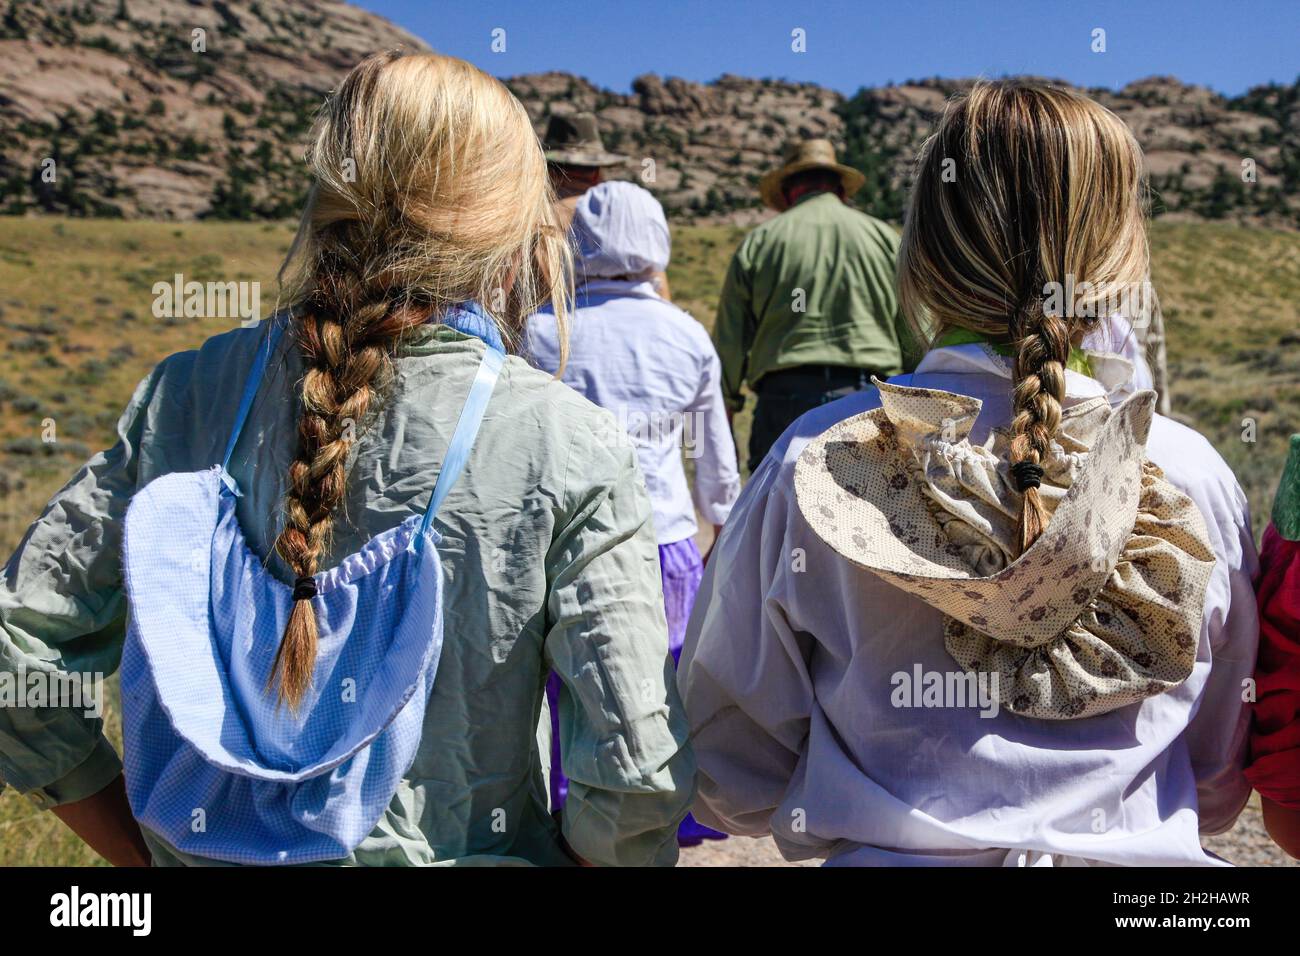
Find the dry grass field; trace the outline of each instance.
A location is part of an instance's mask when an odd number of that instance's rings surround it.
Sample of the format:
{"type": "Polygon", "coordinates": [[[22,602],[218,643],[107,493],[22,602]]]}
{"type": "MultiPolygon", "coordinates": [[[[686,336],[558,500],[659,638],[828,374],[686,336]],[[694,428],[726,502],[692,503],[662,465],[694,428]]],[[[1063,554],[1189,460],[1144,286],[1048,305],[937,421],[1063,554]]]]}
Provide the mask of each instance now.
{"type": "MultiPolygon", "coordinates": [[[[7,556],[47,499],[91,453],[111,442],[117,417],[136,384],[159,359],[235,324],[231,319],[158,319],[152,314],[153,284],[181,272],[187,280],[261,281],[263,315],[275,305],[274,272],[292,234],[289,225],[0,218],[0,323],[4,360],[0,378],[0,545],[7,556]]],[[[1300,234],[1220,225],[1160,223],[1152,231],[1154,278],[1166,315],[1174,413],[1206,434],[1236,471],[1252,505],[1257,534],[1266,520],[1289,434],[1300,429],[1300,234]]],[[[743,229],[718,226],[677,229],[670,279],[677,302],[710,326],[722,276],[743,229]]],[[[0,865],[92,864],[97,861],[57,821],[7,790],[0,794],[0,865]]],[[[1209,842],[1218,852],[1240,863],[1280,863],[1283,859],[1262,834],[1256,811],[1249,811],[1232,834],[1209,842]]],[[[768,842],[732,840],[685,852],[683,862],[691,864],[760,864],[780,861],[768,842]]],[[[119,721],[110,705],[109,732],[118,735],[119,721]]]]}

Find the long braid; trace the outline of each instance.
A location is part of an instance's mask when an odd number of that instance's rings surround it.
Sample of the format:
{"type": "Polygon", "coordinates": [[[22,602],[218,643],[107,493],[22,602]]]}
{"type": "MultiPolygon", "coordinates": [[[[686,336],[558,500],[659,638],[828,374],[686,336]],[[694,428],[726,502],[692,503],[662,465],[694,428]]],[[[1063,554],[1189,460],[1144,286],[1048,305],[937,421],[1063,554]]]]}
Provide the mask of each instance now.
{"type": "Polygon", "coordinates": [[[1070,346],[1092,328],[1114,298],[1149,276],[1141,150],[1121,119],[1080,94],[1034,81],[1012,80],[976,84],[969,92],[950,101],[935,132],[922,148],[905,222],[898,267],[900,306],[921,340],[955,327],[1010,345],[1014,355],[1010,465],[1016,488],[1022,495],[1017,534],[1020,554],[1040,536],[1049,519],[1038,489],[1061,418],[1070,346]],[[1069,291],[1070,300],[1046,313],[1044,297],[1053,289],[1069,291]]]}
{"type": "Polygon", "coordinates": [[[393,352],[407,331],[459,303],[477,302],[491,315],[507,344],[518,339],[528,316],[550,299],[562,327],[571,301],[571,256],[564,231],[557,227],[543,153],[525,109],[499,81],[451,57],[390,51],[368,57],[350,72],[316,118],[307,157],[313,183],[299,228],[280,272],[293,311],[296,343],[305,362],[297,446],[284,501],[285,525],[274,546],[295,575],[294,604],[267,683],[278,684],[278,699],[296,710],[310,688],[318,642],[315,575],[330,555],[335,516],[346,495],[348,462],[359,433],[375,415],[393,381],[393,352]]]}
{"type": "Polygon", "coordinates": [[[1070,345],[1070,330],[1065,319],[1044,312],[1041,299],[1035,298],[1014,316],[1010,324],[1011,339],[1016,345],[1013,373],[1011,464],[1023,497],[1017,535],[1021,554],[1041,535],[1050,519],[1038,491],[1042,463],[1047,459],[1051,443],[1061,422],[1061,403],[1065,396],[1065,371],[1070,345]]]}
{"type": "Polygon", "coordinates": [[[404,332],[427,319],[428,311],[394,301],[391,291],[365,289],[355,275],[344,272],[323,276],[296,325],[297,341],[305,363],[298,451],[290,467],[285,506],[286,523],[275,547],[297,576],[294,605],[268,680],[268,686],[278,677],[278,699],[296,709],[310,686],[318,640],[313,578],[330,547],[334,515],[346,492],[348,457],[362,424],[366,422],[392,377],[391,348],[404,332]]]}

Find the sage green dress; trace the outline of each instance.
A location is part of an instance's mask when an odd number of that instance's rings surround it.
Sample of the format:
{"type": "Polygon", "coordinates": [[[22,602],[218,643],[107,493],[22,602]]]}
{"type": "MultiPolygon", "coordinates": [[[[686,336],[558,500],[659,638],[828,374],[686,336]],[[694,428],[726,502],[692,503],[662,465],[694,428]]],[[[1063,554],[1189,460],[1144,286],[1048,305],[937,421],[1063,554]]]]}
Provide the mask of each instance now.
{"type": "MultiPolygon", "coordinates": [[[[651,508],[635,460],[614,417],[514,356],[506,361],[465,471],[436,516],[445,576],[445,642],[416,759],[374,832],[343,863],[366,865],[457,863],[568,864],[547,804],[544,681],[552,667],[561,675],[560,728],[570,789],[563,815],[563,835],[581,858],[603,865],[672,865],[678,856],[674,832],[693,799],[695,770],[668,649],[651,508]]],[[[111,673],[119,664],[127,612],[120,557],[123,515],[134,491],[165,473],[202,470],[219,462],[262,328],[234,330],[165,360],[140,384],[119,423],[117,445],[93,457],[53,499],[26,535],[0,583],[0,675],[54,669],[111,673]]],[[[431,324],[416,331],[398,352],[394,387],[376,420],[360,429],[327,568],[424,506],[484,348],[480,340],[431,324]]],[[[121,771],[120,759],[102,733],[102,721],[77,708],[0,706],[0,778],[46,808],[96,793],[121,771]]],[[[250,545],[286,583],[294,577],[271,549],[281,525],[281,494],[295,446],[301,362],[289,336],[283,336],[259,392],[230,469],[243,491],[237,515],[250,545]]],[[[184,856],[146,832],[157,865],[212,862],[184,856]]]]}

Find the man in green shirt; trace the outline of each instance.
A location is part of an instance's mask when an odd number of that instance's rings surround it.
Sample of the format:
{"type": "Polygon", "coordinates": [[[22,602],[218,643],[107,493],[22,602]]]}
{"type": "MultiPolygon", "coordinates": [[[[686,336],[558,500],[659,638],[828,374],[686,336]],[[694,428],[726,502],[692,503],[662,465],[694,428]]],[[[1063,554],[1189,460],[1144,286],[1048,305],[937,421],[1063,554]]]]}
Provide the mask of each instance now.
{"type": "Polygon", "coordinates": [[[850,207],[846,202],[865,182],[862,173],[838,163],[830,142],[816,139],[788,143],[783,166],[765,175],[759,186],[766,204],[782,213],[753,230],[744,240],[732,260],[722,292],[713,337],[722,363],[724,395],[731,415],[743,408],[742,383],[758,393],[749,447],[749,467],[752,472],[789,424],[812,408],[868,386],[872,375],[884,378],[910,369],[916,360],[912,339],[899,312],[894,280],[899,237],[890,226],[850,207]]]}

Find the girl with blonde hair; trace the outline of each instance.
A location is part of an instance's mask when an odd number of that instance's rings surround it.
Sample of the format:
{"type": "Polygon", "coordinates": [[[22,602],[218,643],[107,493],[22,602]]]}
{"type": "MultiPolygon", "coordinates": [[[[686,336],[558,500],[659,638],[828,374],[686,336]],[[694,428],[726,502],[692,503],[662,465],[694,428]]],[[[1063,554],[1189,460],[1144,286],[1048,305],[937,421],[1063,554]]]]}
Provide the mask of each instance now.
{"type": "Polygon", "coordinates": [[[119,443],[93,458],[53,500],[12,559],[0,595],[0,660],[8,671],[111,671],[121,658],[125,772],[98,719],[64,707],[0,711],[0,775],[62,818],[110,862],[405,865],[453,862],[672,864],[675,830],[690,801],[693,767],[667,656],[650,505],[610,417],[513,355],[528,316],[547,300],[565,317],[570,291],[538,277],[569,275],[567,245],[554,223],[544,158],[524,110],[501,83],[458,59],[392,52],[369,57],[349,74],[317,119],[309,151],[313,188],[282,274],[292,307],[254,328],[235,330],[162,362],[140,386],[118,425],[119,443]],[[569,675],[560,708],[575,785],[559,829],[548,811],[544,757],[536,741],[545,677],[551,669],[569,675]]]}
{"type": "Polygon", "coordinates": [[[1198,838],[1231,828],[1250,791],[1243,773],[1248,717],[1241,690],[1254,661],[1257,632],[1250,581],[1256,558],[1244,496],[1226,465],[1201,435],[1154,413],[1154,392],[1132,389],[1133,365],[1122,357],[1079,348],[1148,272],[1142,162],[1135,139],[1116,116],[1082,95],[1036,82],[980,83],[951,102],[921,154],[898,261],[901,304],[914,325],[934,338],[917,370],[807,414],[790,428],[745,488],[714,551],[687,635],[679,676],[701,773],[697,818],[735,834],[772,833],[787,858],[825,857],[833,865],[1212,864],[1198,838]]]}

